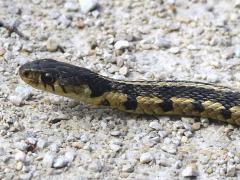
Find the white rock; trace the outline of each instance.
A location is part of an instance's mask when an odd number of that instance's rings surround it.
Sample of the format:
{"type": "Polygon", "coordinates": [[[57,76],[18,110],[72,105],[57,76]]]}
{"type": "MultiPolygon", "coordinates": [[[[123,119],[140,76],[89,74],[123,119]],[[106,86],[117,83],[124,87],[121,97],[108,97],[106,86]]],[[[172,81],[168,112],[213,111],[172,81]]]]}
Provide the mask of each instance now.
{"type": "Polygon", "coordinates": [[[83,134],[80,138],[81,142],[85,143],[89,141],[89,136],[85,134],[83,134]]]}
{"type": "Polygon", "coordinates": [[[17,149],[22,151],[26,151],[26,150],[28,147],[28,145],[23,141],[19,142],[16,142],[15,145],[17,149]]]}
{"type": "Polygon", "coordinates": [[[26,158],[26,154],[24,152],[20,151],[16,153],[15,156],[15,160],[23,162],[25,162],[26,158]]]}
{"type": "Polygon", "coordinates": [[[49,12],[49,15],[51,19],[58,19],[56,18],[60,17],[61,13],[57,10],[52,10],[54,11],[49,12]]]}
{"type": "Polygon", "coordinates": [[[177,150],[177,147],[175,145],[171,144],[163,144],[161,147],[162,150],[171,154],[176,154],[177,150]]]}
{"type": "Polygon", "coordinates": [[[119,70],[119,74],[123,75],[123,76],[127,75],[128,71],[128,68],[125,66],[121,67],[119,70]]]}
{"type": "Polygon", "coordinates": [[[41,2],[41,0],[32,0],[32,3],[35,4],[40,4],[41,2]]]}
{"type": "Polygon", "coordinates": [[[28,145],[29,144],[35,145],[37,141],[37,139],[32,137],[31,137],[27,138],[28,145]]]}
{"type": "Polygon", "coordinates": [[[97,7],[98,3],[98,1],[96,0],[79,0],[80,6],[82,12],[85,13],[89,12],[93,10],[97,7]]]}
{"type": "Polygon", "coordinates": [[[235,165],[228,165],[227,168],[227,176],[230,177],[234,177],[236,174],[236,169],[235,165]]]}
{"type": "Polygon", "coordinates": [[[38,139],[37,146],[39,149],[43,149],[44,148],[48,145],[47,141],[42,139],[38,139]]]}
{"type": "Polygon", "coordinates": [[[101,171],[103,167],[102,163],[100,163],[102,162],[98,160],[94,160],[94,162],[93,160],[89,166],[89,169],[95,172],[101,172],[101,171]]]}
{"type": "Polygon", "coordinates": [[[130,164],[126,164],[122,166],[122,170],[123,172],[127,172],[130,173],[134,171],[134,165],[130,164]]]}
{"type": "Polygon", "coordinates": [[[236,47],[235,50],[235,57],[240,58],[240,47],[236,47]]]}
{"type": "MultiPolygon", "coordinates": [[[[49,46],[48,51],[52,52],[58,50],[59,46],[60,47],[58,43],[59,43],[57,39],[50,37],[48,44],[49,42],[49,46]]],[[[69,18],[65,15],[61,15],[58,19],[59,23],[60,22],[62,26],[62,28],[66,28],[70,26],[71,24],[71,19],[69,18]]]]}
{"type": "Polygon", "coordinates": [[[214,83],[218,82],[222,79],[221,78],[219,75],[211,73],[209,73],[207,77],[207,81],[214,83]]]}
{"type": "Polygon", "coordinates": [[[65,7],[67,11],[78,11],[78,7],[79,8],[77,3],[73,1],[68,1],[64,4],[64,8],[65,7]]]}
{"type": "Polygon", "coordinates": [[[53,166],[55,168],[62,168],[66,166],[67,166],[68,162],[68,160],[64,157],[60,157],[58,158],[54,161],[53,166]]]}
{"type": "Polygon", "coordinates": [[[11,101],[14,105],[19,106],[23,103],[23,101],[27,100],[30,96],[32,93],[31,89],[29,87],[25,86],[17,86],[13,94],[9,96],[10,103],[11,101]]]}
{"type": "Polygon", "coordinates": [[[129,47],[130,45],[128,41],[124,40],[120,40],[116,42],[114,46],[114,47],[116,50],[125,49],[129,47]]]}
{"type": "Polygon", "coordinates": [[[47,41],[46,43],[46,47],[49,52],[53,52],[58,50],[59,46],[58,40],[54,38],[50,37],[47,41]]]}
{"type": "Polygon", "coordinates": [[[160,48],[170,48],[171,46],[171,42],[164,37],[163,37],[159,35],[157,35],[157,37],[155,39],[155,45],[156,45],[160,48]]]}
{"type": "Polygon", "coordinates": [[[110,144],[111,151],[112,149],[114,152],[118,152],[121,148],[122,147],[116,144],[110,144]]]}
{"type": "Polygon", "coordinates": [[[187,46],[187,49],[192,50],[199,50],[201,48],[199,47],[198,47],[192,44],[191,44],[187,46]]]}
{"type": "Polygon", "coordinates": [[[26,57],[22,57],[20,56],[16,58],[16,62],[17,61],[19,65],[22,65],[28,62],[30,62],[30,59],[26,57]]]}
{"type": "Polygon", "coordinates": [[[5,54],[6,50],[2,47],[0,47],[0,56],[3,56],[5,54]]]}
{"type": "Polygon", "coordinates": [[[24,174],[21,174],[19,177],[19,179],[22,180],[31,180],[32,176],[32,172],[24,174]]]}
{"type": "Polygon", "coordinates": [[[73,150],[69,150],[71,151],[67,151],[65,154],[65,158],[70,162],[72,162],[74,159],[76,155],[76,152],[73,150]]]}
{"type": "Polygon", "coordinates": [[[112,131],[109,133],[113,136],[117,136],[121,135],[121,131],[119,131],[115,130],[117,131],[112,131]]]}
{"type": "Polygon", "coordinates": [[[196,165],[190,165],[186,167],[182,172],[182,176],[185,177],[194,177],[198,176],[197,168],[196,165]]]}
{"type": "Polygon", "coordinates": [[[173,47],[169,49],[169,52],[174,54],[178,54],[180,51],[179,47],[173,47]]]}
{"type": "Polygon", "coordinates": [[[23,167],[23,163],[19,161],[20,162],[17,162],[15,166],[16,170],[20,171],[20,169],[21,171],[23,167]]]}
{"type": "Polygon", "coordinates": [[[52,154],[46,153],[48,154],[45,154],[42,162],[45,167],[52,167],[54,160],[55,156],[52,154]]]}
{"type": "Polygon", "coordinates": [[[15,90],[15,93],[21,96],[24,100],[28,99],[32,92],[30,88],[25,86],[17,86],[15,90]]]}
{"type": "Polygon", "coordinates": [[[168,132],[166,131],[159,131],[158,134],[161,138],[165,138],[168,134],[168,132]]]}
{"type": "Polygon", "coordinates": [[[23,99],[21,97],[14,95],[10,95],[9,97],[9,101],[16,106],[20,106],[23,102],[23,99]]]}
{"type": "Polygon", "coordinates": [[[155,130],[160,130],[161,128],[161,126],[158,122],[154,121],[149,123],[149,127],[155,130]]]}
{"type": "Polygon", "coordinates": [[[236,0],[235,3],[235,8],[240,8],[240,0],[236,0]]]}
{"type": "Polygon", "coordinates": [[[60,148],[60,145],[56,143],[53,143],[52,145],[51,143],[50,150],[54,152],[58,152],[60,148]]]}
{"type": "Polygon", "coordinates": [[[140,158],[140,162],[143,163],[148,163],[154,159],[154,158],[150,152],[145,152],[147,153],[143,153],[140,158]]]}

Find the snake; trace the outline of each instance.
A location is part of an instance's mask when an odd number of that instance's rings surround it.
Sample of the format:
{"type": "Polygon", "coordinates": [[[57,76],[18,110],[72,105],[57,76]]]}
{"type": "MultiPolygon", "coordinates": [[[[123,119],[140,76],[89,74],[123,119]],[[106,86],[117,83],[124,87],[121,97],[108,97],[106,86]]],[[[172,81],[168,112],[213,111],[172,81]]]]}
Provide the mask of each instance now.
{"type": "Polygon", "coordinates": [[[50,92],[62,96],[74,99],[93,106],[106,106],[123,111],[131,113],[164,116],[196,117],[217,120],[236,125],[240,125],[240,91],[233,88],[223,86],[209,83],[189,81],[162,80],[154,81],[131,81],[119,80],[104,76],[88,69],[52,59],[38,59],[22,65],[19,69],[19,75],[24,82],[37,89],[50,92]]]}

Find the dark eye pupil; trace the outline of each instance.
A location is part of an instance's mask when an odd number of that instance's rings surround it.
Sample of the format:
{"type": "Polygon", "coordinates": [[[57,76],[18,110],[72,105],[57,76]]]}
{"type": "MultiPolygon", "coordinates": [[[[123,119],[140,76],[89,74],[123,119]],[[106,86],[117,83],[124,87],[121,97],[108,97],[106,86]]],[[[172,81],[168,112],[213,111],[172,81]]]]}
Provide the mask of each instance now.
{"type": "Polygon", "coordinates": [[[46,73],[42,75],[41,78],[44,83],[49,84],[54,83],[55,80],[54,79],[53,75],[49,73],[46,73]]]}

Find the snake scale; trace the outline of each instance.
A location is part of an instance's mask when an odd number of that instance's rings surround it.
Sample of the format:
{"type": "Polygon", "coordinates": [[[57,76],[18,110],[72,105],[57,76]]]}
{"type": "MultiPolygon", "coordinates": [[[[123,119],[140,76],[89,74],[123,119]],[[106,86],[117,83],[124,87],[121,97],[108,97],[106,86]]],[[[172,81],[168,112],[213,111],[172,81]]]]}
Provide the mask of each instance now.
{"type": "Polygon", "coordinates": [[[160,115],[171,115],[209,118],[226,122],[233,124],[240,125],[240,91],[234,90],[230,88],[206,83],[186,81],[125,81],[108,78],[100,75],[87,69],[51,59],[40,59],[22,65],[19,69],[19,75],[26,83],[38,89],[48,91],[52,93],[81,101],[85,103],[97,106],[100,105],[109,106],[123,111],[141,114],[160,115]]]}

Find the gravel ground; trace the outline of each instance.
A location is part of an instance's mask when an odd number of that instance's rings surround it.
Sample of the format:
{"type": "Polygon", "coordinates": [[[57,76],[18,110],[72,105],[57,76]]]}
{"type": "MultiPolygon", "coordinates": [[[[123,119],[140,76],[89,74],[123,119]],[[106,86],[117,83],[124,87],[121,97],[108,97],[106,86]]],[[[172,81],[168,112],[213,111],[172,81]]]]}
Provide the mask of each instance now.
{"type": "Polygon", "coordinates": [[[238,127],[205,119],[140,116],[128,114],[105,108],[93,108],[72,100],[32,89],[21,81],[17,73],[19,65],[40,58],[52,58],[88,68],[103,75],[119,79],[157,80],[162,79],[203,81],[224,85],[240,89],[240,37],[240,0],[194,0],[190,1],[184,0],[175,1],[171,0],[102,0],[98,2],[91,0],[72,1],[68,0],[0,0],[0,20],[10,25],[17,22],[19,30],[29,37],[28,41],[14,33],[8,36],[8,31],[4,28],[0,28],[0,168],[0,179],[59,179],[184,179],[190,177],[200,179],[237,179],[240,175],[240,135],[238,127]]]}

